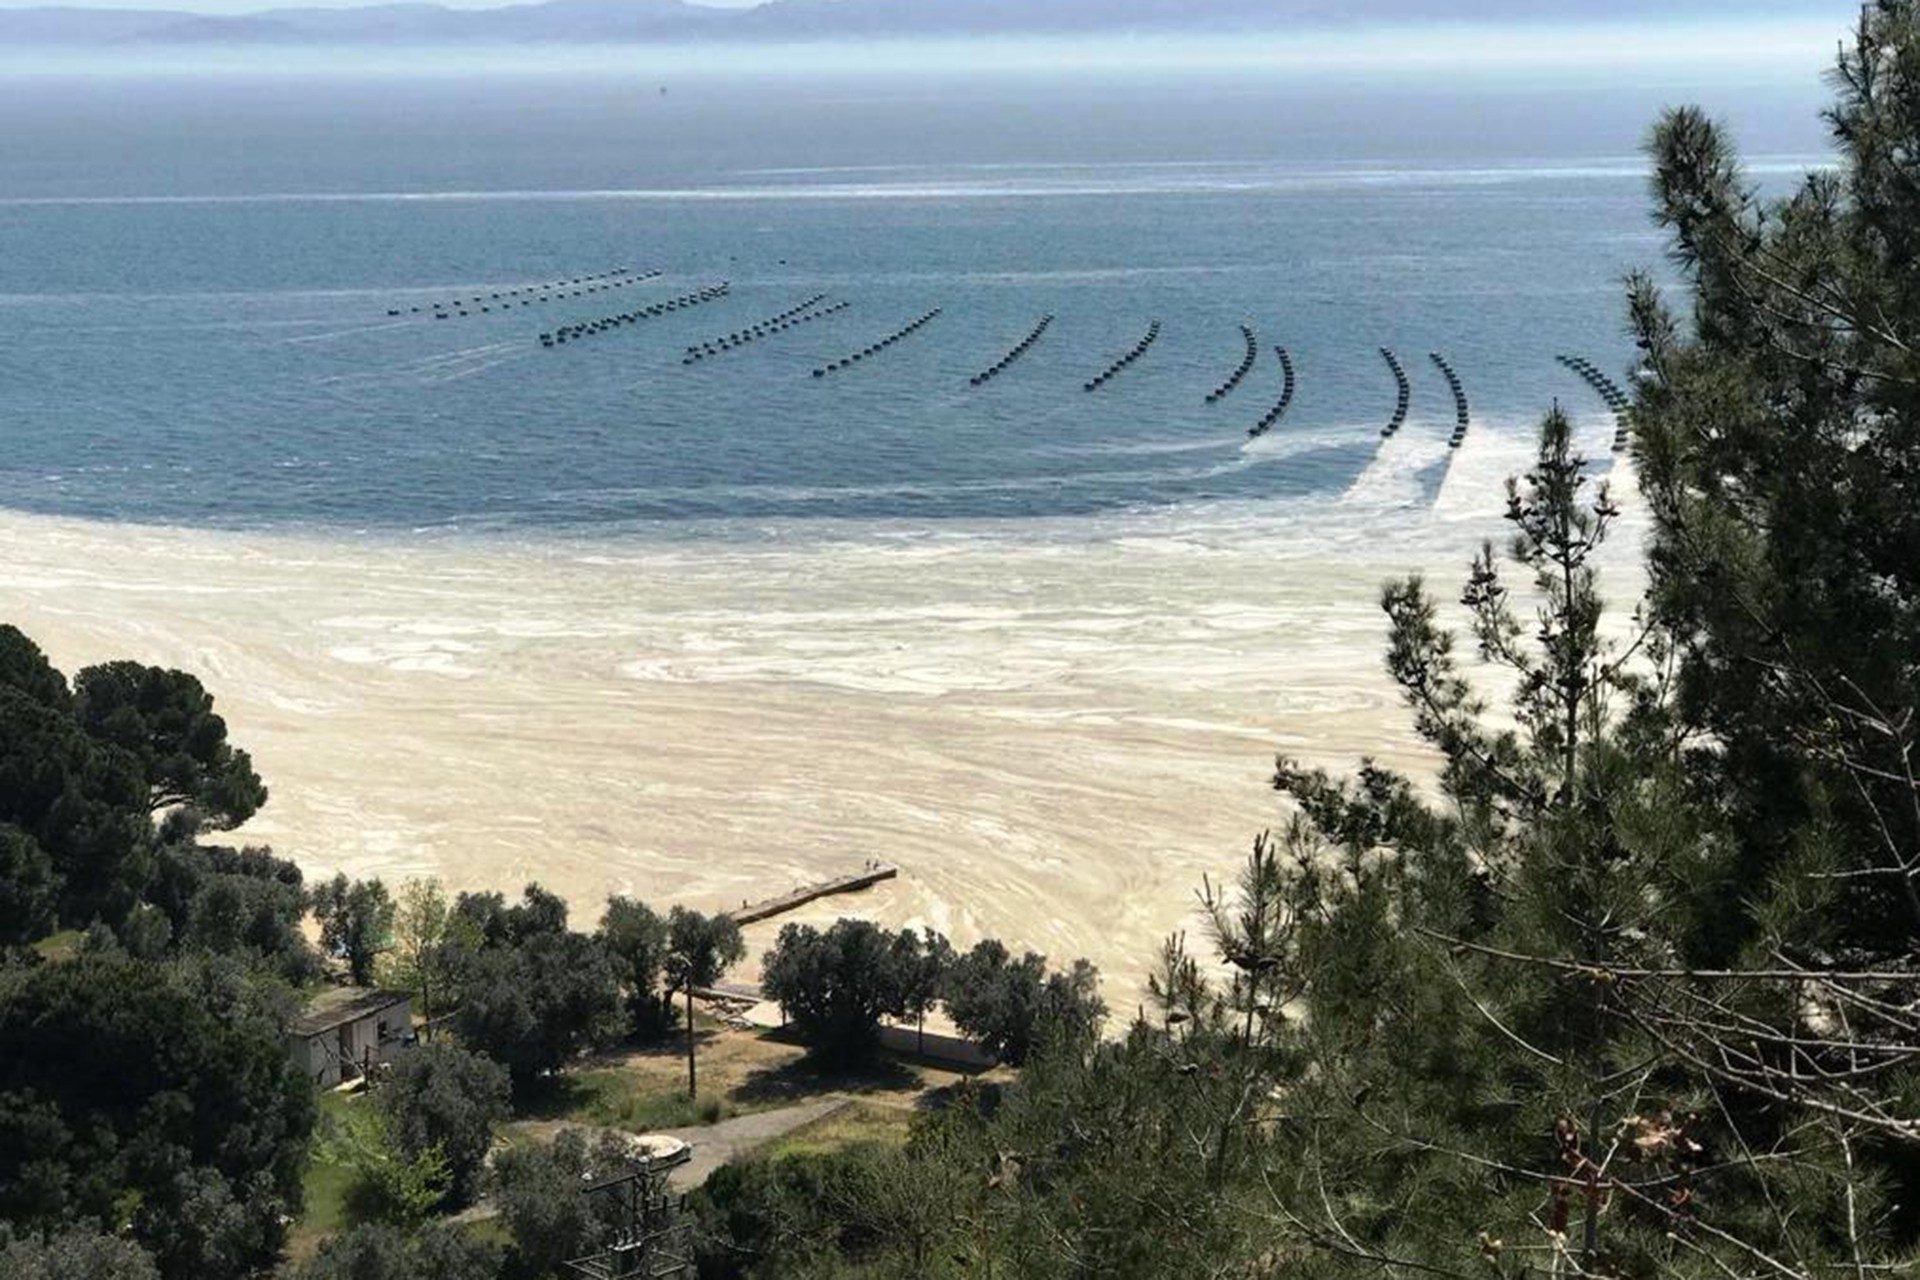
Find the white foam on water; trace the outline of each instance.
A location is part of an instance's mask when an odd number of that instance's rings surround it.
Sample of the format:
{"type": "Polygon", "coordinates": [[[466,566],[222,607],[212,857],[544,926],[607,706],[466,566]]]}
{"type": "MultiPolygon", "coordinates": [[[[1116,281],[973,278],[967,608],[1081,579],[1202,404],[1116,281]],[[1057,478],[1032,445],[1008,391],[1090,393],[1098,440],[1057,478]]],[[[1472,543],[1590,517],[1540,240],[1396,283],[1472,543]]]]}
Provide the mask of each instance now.
{"type": "Polygon", "coordinates": [[[1373,511],[1396,508],[1412,508],[1424,505],[1426,496],[1419,481],[1421,473],[1443,460],[1447,452],[1445,440],[1436,438],[1434,424],[1411,417],[1393,436],[1383,439],[1373,459],[1341,497],[1341,501],[1347,505],[1373,511]]]}
{"type": "Polygon", "coordinates": [[[1079,456],[1159,456],[1211,452],[1245,447],[1249,442],[1238,435],[1223,433],[1217,437],[1194,439],[1174,439],[1121,442],[1096,441],[1086,442],[1045,442],[1033,445],[1028,451],[1036,455],[1079,456]]]}
{"type": "Polygon", "coordinates": [[[1452,450],[1447,471],[1433,504],[1433,514],[1437,519],[1498,518],[1505,510],[1504,486],[1507,479],[1523,472],[1534,456],[1537,441],[1532,428],[1514,421],[1475,419],[1459,449],[1452,450]]]}
{"type": "MultiPolygon", "coordinates": [[[[1124,1002],[1159,936],[1181,924],[1198,878],[1232,870],[1249,835],[1277,819],[1267,779],[1276,750],[1344,768],[1364,753],[1417,773],[1428,763],[1382,670],[1381,581],[1414,570],[1454,587],[1481,539],[1501,534],[1501,483],[1532,456],[1531,423],[1479,421],[1451,455],[1436,423],[1412,420],[1341,491],[1294,498],[1225,500],[1082,517],[963,521],[755,521],[669,537],[620,532],[590,539],[219,533],[0,514],[5,611],[67,668],[122,655],[206,672],[229,722],[274,788],[271,808],[244,833],[308,864],[389,876],[434,871],[460,887],[513,889],[535,875],[585,911],[615,888],[712,908],[757,895],[770,878],[818,878],[874,856],[905,868],[898,892],[843,905],[895,926],[909,919],[951,920],[963,945],[985,932],[1056,955],[1089,955],[1124,1002]]],[[[1285,423],[1261,439],[1207,441],[1182,474],[1197,478],[1368,440],[1378,425],[1285,423]]],[[[454,374],[511,353],[495,342],[427,356],[414,376],[454,374]]],[[[1637,512],[1630,503],[1620,539],[1606,550],[1608,583],[1631,589],[1637,512]]],[[[1610,442],[1609,421],[1581,419],[1581,444],[1610,442]]],[[[839,490],[740,486],[758,495],[839,490]]]]}
{"type": "Polygon", "coordinates": [[[408,320],[392,320],[387,322],[370,324],[318,334],[305,335],[284,339],[288,345],[304,345],[335,341],[346,338],[363,336],[397,329],[415,327],[415,322],[408,320]]]}
{"type": "Polygon", "coordinates": [[[1365,424],[1340,424],[1309,426],[1284,421],[1257,437],[1242,436],[1240,447],[1245,455],[1267,461],[1279,460],[1325,449],[1348,446],[1378,438],[1378,427],[1365,424]]]}
{"type": "MultiPolygon", "coordinates": [[[[1483,187],[1533,181],[1604,180],[1638,184],[1644,181],[1644,160],[1623,157],[1580,163],[1449,168],[1435,167],[1290,166],[1222,163],[1194,166],[947,166],[890,170],[924,175],[911,179],[568,189],[481,189],[152,194],[3,197],[0,207],[233,205],[648,201],[681,202],[852,201],[1083,198],[1094,197],[1359,190],[1372,188],[1483,187]]],[[[1795,176],[1832,163],[1830,156],[1756,157],[1742,167],[1756,176],[1795,176]]],[[[850,177],[889,170],[840,169],[790,170],[791,176],[850,177]]]]}
{"type": "Polygon", "coordinates": [[[450,371],[440,372],[422,379],[422,385],[439,385],[465,379],[493,368],[531,358],[534,352],[528,348],[479,360],[450,371]]]}

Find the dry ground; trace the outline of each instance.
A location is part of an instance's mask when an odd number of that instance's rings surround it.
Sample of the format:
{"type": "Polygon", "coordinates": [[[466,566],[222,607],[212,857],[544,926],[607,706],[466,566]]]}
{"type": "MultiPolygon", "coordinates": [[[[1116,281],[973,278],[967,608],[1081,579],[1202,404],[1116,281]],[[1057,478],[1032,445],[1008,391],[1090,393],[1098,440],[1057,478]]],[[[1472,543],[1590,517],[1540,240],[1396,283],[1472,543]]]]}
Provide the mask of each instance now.
{"type": "Polygon", "coordinates": [[[661,1045],[617,1050],[598,1055],[559,1080],[548,1094],[529,1101],[512,1131],[538,1138],[567,1123],[636,1131],[678,1129],[828,1098],[854,1098],[901,1112],[901,1125],[914,1109],[933,1104],[967,1075],[955,1070],[888,1057],[860,1071],[826,1070],[809,1061],[803,1045],[781,1032],[736,1030],[702,1016],[697,1022],[699,1101],[687,1099],[685,1039],[677,1034],[661,1045]]]}

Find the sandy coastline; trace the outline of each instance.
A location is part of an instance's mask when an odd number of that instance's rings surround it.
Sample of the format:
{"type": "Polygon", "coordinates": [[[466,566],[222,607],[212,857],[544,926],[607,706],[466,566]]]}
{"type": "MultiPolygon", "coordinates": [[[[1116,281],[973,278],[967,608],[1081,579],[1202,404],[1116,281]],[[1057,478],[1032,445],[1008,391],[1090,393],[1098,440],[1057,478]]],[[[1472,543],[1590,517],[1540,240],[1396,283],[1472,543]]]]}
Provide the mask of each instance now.
{"type": "MultiPolygon", "coordinates": [[[[1187,526],[1173,517],[1094,538],[1006,533],[842,539],[829,532],[749,543],[523,544],[192,531],[0,514],[0,616],[33,634],[64,669],[122,655],[199,672],[274,791],[269,807],[244,831],[319,874],[441,875],[451,886],[512,890],[534,878],[567,896],[584,922],[611,891],[717,909],[884,858],[903,868],[896,883],[791,916],[822,921],[853,912],[893,925],[930,923],[965,945],[984,934],[1102,967],[1113,1004],[1129,1008],[1157,940],[1191,921],[1195,886],[1234,867],[1254,833],[1284,817],[1267,783],[1276,750],[1339,766],[1366,754],[1418,771],[1426,764],[1381,670],[1380,582],[1414,568],[1450,585],[1481,536],[1497,532],[1497,489],[1475,479],[1476,501],[1358,517],[1343,535],[1338,511],[1187,526]]],[[[1489,478],[1523,459],[1512,442],[1472,461],[1489,478]]]]}

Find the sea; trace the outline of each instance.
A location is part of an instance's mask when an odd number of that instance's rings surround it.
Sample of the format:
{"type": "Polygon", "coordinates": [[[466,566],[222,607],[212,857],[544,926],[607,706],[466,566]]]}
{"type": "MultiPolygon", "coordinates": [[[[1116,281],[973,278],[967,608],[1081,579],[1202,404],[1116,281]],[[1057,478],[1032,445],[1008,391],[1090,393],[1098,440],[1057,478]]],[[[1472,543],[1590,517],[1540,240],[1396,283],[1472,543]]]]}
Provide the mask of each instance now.
{"type": "MultiPolygon", "coordinates": [[[[15,77],[0,88],[0,505],[24,512],[143,524],[430,537],[760,539],[832,521],[840,531],[1103,520],[1352,496],[1347,512],[1436,501],[1447,484],[1459,406],[1434,354],[1456,369],[1475,436],[1520,439],[1556,401],[1577,412],[1597,469],[1607,468],[1615,424],[1590,386],[1556,359],[1576,355],[1626,384],[1634,352],[1623,328],[1622,277],[1667,270],[1640,147],[1651,119],[1686,90],[1670,80],[1453,86],[1443,74],[1298,83],[1247,74],[761,77],[601,69],[588,74],[15,77]],[[1397,384],[1383,347],[1406,369],[1411,398],[1393,443],[1397,384]],[[1282,347],[1297,386],[1278,421],[1282,347]],[[1151,332],[1150,347],[1088,391],[1151,332]]],[[[1715,84],[1708,104],[1740,134],[1755,184],[1783,186],[1826,156],[1817,85],[1715,84]]]]}
{"type": "Polygon", "coordinates": [[[124,656],[198,673],[274,796],[234,839],[270,845],[308,870],[514,892],[536,879],[590,920],[610,892],[714,911],[884,860],[899,879],[783,918],[825,924],[841,913],[1095,962],[1113,1008],[1130,1009],[1168,932],[1203,934],[1194,889],[1232,877],[1252,836],[1287,820],[1270,784],[1276,754],[1343,772],[1363,757],[1427,780],[1435,764],[1383,669],[1382,581],[1426,573],[1446,623],[1474,549],[1504,534],[1504,480],[1528,465],[1539,417],[1559,402],[1626,513],[1598,560],[1616,636],[1642,583],[1630,456],[1612,451],[1619,423],[1565,356],[1629,385],[1622,278],[1635,269],[1672,279],[1639,148],[1663,104],[1699,99],[1735,130],[1756,188],[1782,190],[1828,157],[1816,64],[1798,80],[1661,74],[1464,76],[1445,58],[1405,75],[1091,70],[1062,63],[986,74],[776,65],[515,70],[304,69],[0,74],[0,621],[20,626],[65,670],[124,656]]]}

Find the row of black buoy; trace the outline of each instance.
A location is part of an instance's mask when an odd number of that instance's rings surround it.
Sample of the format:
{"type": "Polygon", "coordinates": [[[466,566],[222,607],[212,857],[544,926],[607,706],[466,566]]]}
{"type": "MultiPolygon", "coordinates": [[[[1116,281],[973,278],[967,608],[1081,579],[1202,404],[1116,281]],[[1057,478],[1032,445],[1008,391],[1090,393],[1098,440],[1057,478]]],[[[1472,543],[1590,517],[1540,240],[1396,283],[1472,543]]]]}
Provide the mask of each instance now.
{"type": "Polygon", "coordinates": [[[1250,437],[1257,438],[1278,424],[1290,407],[1295,394],[1296,384],[1295,370],[1288,348],[1276,346],[1275,351],[1282,367],[1283,379],[1283,388],[1280,400],[1266,412],[1255,426],[1247,431],[1250,437]]]}
{"type": "Polygon", "coordinates": [[[689,294],[633,311],[564,326],[554,331],[540,334],[541,345],[550,347],[611,331],[622,326],[726,297],[730,292],[730,284],[724,281],[689,294]]]}
{"type": "Polygon", "coordinates": [[[1392,437],[1406,421],[1410,408],[1411,386],[1406,370],[1396,353],[1389,348],[1381,347],[1380,353],[1393,373],[1397,384],[1397,399],[1395,411],[1389,423],[1382,431],[1382,437],[1392,437]]]}
{"type": "Polygon", "coordinates": [[[1556,357],[1557,361],[1577,374],[1605,401],[1615,418],[1616,428],[1612,447],[1614,452],[1624,452],[1629,445],[1631,426],[1632,402],[1628,395],[1592,362],[1584,358],[1561,355],[1556,357]]]}
{"type": "Polygon", "coordinates": [[[1430,352],[1430,359],[1439,368],[1448,384],[1456,406],[1456,424],[1449,441],[1449,447],[1455,449],[1462,445],[1470,425],[1470,408],[1461,380],[1448,360],[1440,352],[1430,352]]]}
{"type": "Polygon", "coordinates": [[[977,387],[983,385],[1003,372],[1035,345],[1049,328],[1055,317],[1047,313],[1023,339],[992,365],[970,379],[970,385],[977,387]]]}
{"type": "Polygon", "coordinates": [[[1224,398],[1237,388],[1252,370],[1258,357],[1258,341],[1254,330],[1243,323],[1240,328],[1246,346],[1242,360],[1227,381],[1206,396],[1206,403],[1212,404],[1224,398]]]}
{"type": "Polygon", "coordinates": [[[1094,392],[1144,355],[1157,339],[1161,331],[1161,321],[1154,320],[1145,334],[1130,350],[1101,373],[1083,385],[1086,392],[1094,392]]]}
{"type": "Polygon", "coordinates": [[[828,373],[848,368],[868,357],[876,355],[916,332],[943,313],[941,308],[936,308],[898,330],[850,356],[813,370],[812,376],[820,379],[828,373]]]}
{"type": "MultiPolygon", "coordinates": [[[[562,281],[522,287],[440,303],[411,307],[410,314],[431,311],[436,319],[462,318],[498,309],[504,311],[516,305],[527,306],[560,298],[581,296],[614,288],[628,287],[659,277],[659,270],[636,274],[630,268],[620,268],[613,271],[562,281]]],[[[403,314],[399,308],[389,308],[386,315],[393,317],[403,314]]]]}
{"type": "Polygon", "coordinates": [[[828,295],[821,293],[812,296],[800,304],[766,320],[751,325],[746,329],[725,335],[720,338],[687,347],[683,365],[689,365],[783,331],[800,323],[843,310],[851,304],[843,302],[821,311],[812,312],[828,295]]]}

